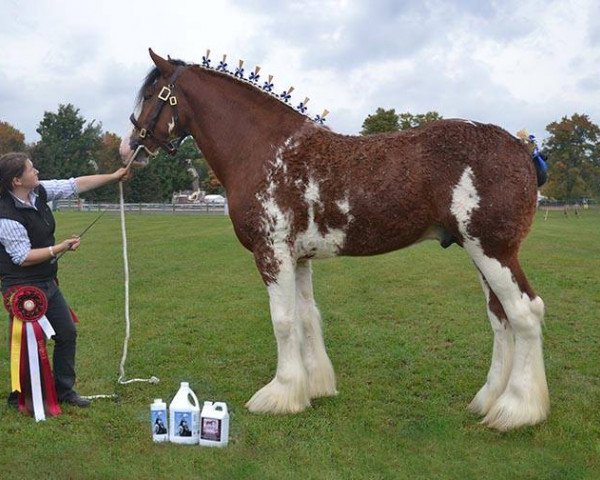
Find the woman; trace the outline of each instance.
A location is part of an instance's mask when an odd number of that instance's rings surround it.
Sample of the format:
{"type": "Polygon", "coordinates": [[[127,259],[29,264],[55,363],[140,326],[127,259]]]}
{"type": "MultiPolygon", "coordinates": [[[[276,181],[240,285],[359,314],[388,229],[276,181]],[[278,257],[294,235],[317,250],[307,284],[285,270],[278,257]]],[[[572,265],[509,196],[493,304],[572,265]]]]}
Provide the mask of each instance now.
{"type": "MultiPolygon", "coordinates": [[[[121,168],[111,174],[102,174],[59,180],[38,181],[38,171],[25,153],[8,153],[0,157],[0,274],[3,294],[11,287],[19,285],[33,285],[43,290],[48,300],[46,316],[56,332],[53,359],[53,367],[56,389],[59,401],[80,407],[88,407],[91,401],[82,397],[74,390],[75,374],[76,329],[67,304],[56,282],[57,264],[53,259],[62,252],[77,249],[81,243],[79,237],[74,236],[59,243],[54,243],[55,220],[47,202],[73,196],[127,178],[127,169],[121,168]]],[[[17,407],[17,392],[12,392],[8,398],[9,406],[17,407]]]]}

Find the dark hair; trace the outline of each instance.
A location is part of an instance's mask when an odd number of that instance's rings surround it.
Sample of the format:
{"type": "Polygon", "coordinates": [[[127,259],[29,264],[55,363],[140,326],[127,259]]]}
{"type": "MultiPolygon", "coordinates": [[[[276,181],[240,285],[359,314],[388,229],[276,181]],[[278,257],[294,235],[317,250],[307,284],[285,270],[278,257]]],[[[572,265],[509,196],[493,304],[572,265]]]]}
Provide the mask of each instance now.
{"type": "Polygon", "coordinates": [[[20,152],[10,152],[0,156],[0,195],[4,194],[12,190],[12,182],[15,177],[20,177],[24,172],[26,167],[26,163],[29,158],[27,154],[20,152]]]}

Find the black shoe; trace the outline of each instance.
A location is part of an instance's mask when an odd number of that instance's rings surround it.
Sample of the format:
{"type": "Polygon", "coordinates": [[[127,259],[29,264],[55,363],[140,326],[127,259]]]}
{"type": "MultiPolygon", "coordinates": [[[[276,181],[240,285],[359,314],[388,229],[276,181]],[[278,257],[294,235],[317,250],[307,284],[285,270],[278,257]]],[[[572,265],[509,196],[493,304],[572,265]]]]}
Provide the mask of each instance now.
{"type": "Polygon", "coordinates": [[[10,393],[7,399],[7,403],[9,407],[14,409],[18,409],[18,393],[19,392],[15,391],[10,393]]]}
{"type": "Polygon", "coordinates": [[[69,393],[69,394],[59,400],[62,403],[64,403],[78,407],[83,408],[90,407],[91,401],[81,396],[77,392],[73,391],[69,393]]]}

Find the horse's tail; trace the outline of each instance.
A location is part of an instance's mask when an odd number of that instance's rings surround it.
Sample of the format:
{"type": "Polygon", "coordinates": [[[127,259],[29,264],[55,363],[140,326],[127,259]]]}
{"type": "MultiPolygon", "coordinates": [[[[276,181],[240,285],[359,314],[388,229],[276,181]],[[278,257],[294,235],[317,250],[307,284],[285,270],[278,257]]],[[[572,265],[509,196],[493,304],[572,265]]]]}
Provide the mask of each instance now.
{"type": "Polygon", "coordinates": [[[517,133],[517,137],[528,147],[536,170],[537,182],[537,186],[540,187],[546,183],[548,174],[547,158],[540,152],[534,135],[530,135],[524,128],[517,133]]]}

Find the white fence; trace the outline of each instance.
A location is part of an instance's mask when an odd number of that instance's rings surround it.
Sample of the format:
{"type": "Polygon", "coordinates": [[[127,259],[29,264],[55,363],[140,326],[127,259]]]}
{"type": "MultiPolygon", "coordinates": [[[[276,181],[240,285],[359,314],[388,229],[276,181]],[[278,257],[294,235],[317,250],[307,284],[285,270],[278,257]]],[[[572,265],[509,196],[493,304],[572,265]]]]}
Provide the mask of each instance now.
{"type": "MultiPolygon", "coordinates": [[[[228,215],[228,210],[227,205],[209,204],[200,203],[196,204],[147,203],[126,203],[124,207],[126,212],[136,212],[142,214],[155,213],[170,214],[198,214],[221,215],[228,215]]],[[[84,202],[74,199],[56,201],[52,206],[55,211],[98,211],[105,210],[118,212],[120,208],[120,204],[110,203],[100,203],[84,202]]]]}

